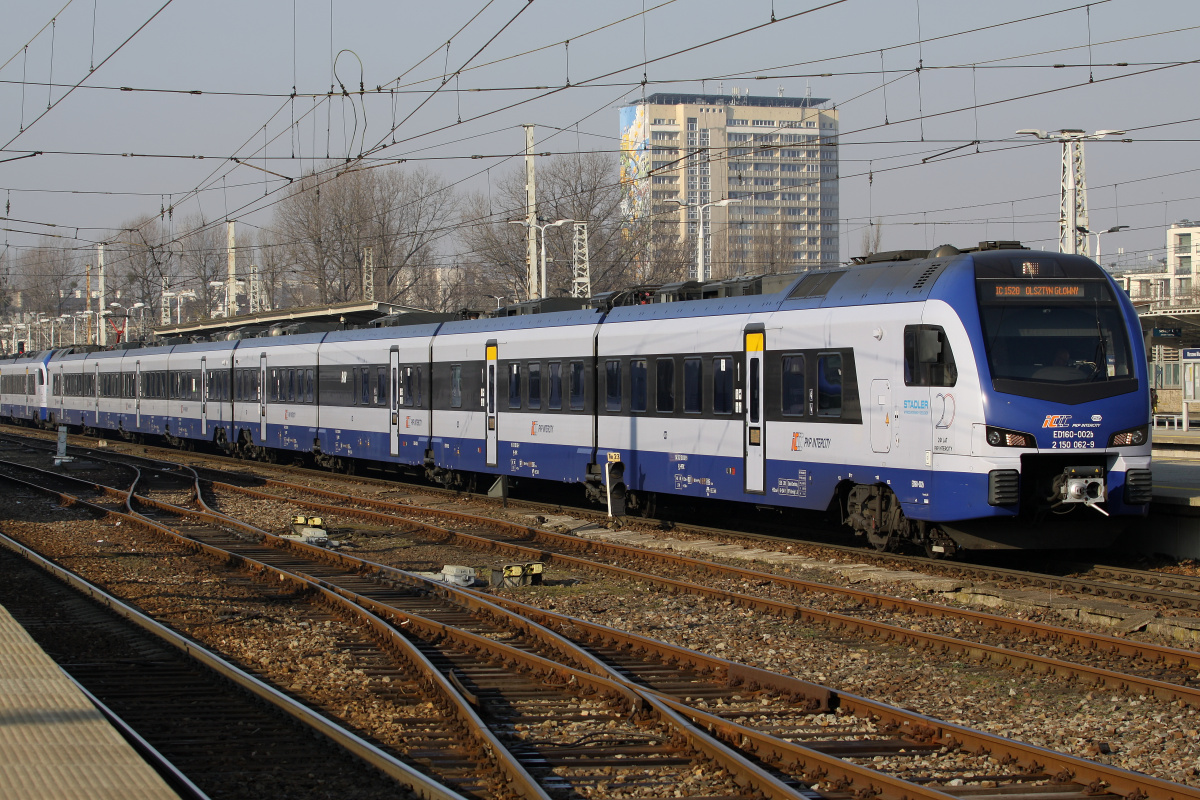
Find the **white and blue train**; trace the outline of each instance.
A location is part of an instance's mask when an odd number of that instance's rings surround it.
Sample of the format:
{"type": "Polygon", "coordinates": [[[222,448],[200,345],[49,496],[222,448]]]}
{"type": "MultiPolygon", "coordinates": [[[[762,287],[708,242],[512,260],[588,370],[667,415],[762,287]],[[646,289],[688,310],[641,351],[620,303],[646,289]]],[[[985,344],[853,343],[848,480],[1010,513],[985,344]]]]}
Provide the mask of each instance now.
{"type": "Polygon", "coordinates": [[[594,500],[614,498],[619,510],[645,511],[665,497],[830,511],[879,549],[915,544],[935,553],[980,548],[1107,546],[1131,519],[1146,514],[1151,496],[1148,372],[1139,322],[1127,298],[1102,269],[1087,258],[986,243],[979,248],[881,254],[855,266],[804,273],[778,293],[540,313],[97,352],[46,351],[0,362],[0,415],[49,425],[62,424],[134,437],[159,436],[180,447],[202,442],[260,459],[300,454],[333,468],[373,461],[418,471],[447,486],[471,485],[480,475],[582,484],[594,500]]]}

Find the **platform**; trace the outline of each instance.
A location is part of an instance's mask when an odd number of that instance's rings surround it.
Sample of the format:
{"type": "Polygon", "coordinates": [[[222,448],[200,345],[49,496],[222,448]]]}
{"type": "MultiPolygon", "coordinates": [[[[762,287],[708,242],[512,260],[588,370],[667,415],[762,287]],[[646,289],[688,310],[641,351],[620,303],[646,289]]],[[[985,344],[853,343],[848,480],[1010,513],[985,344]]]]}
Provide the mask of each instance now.
{"type": "Polygon", "coordinates": [[[115,800],[178,800],[178,796],[138,754],[6,610],[0,606],[0,796],[6,800],[95,800],[100,797],[115,800]]]}

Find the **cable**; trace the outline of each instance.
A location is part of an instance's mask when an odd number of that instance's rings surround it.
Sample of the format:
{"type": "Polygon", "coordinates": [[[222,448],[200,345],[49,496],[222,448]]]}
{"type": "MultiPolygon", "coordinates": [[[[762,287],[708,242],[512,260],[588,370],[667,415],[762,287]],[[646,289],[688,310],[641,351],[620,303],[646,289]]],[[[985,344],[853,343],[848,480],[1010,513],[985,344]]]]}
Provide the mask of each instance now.
{"type": "MultiPolygon", "coordinates": [[[[22,135],[44,117],[55,107],[69,96],[86,80],[85,76],[62,96],[34,119],[28,125],[23,127],[16,135],[0,146],[0,150],[6,149],[22,135]]],[[[102,67],[140,32],[147,26],[164,10],[175,0],[167,0],[149,19],[143,23],[107,56],[89,74],[102,67]]]]}

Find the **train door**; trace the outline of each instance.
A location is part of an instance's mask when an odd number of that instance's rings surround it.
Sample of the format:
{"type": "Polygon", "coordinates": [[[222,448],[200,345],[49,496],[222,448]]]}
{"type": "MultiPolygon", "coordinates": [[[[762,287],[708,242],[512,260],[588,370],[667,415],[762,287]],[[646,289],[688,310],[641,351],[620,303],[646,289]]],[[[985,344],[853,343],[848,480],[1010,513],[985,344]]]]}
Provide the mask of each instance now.
{"type": "Polygon", "coordinates": [[[264,351],[260,356],[259,394],[260,416],[260,443],[266,444],[268,428],[266,407],[267,387],[267,356],[264,351]]]}
{"type": "Polygon", "coordinates": [[[887,379],[876,379],[871,382],[870,406],[872,450],[877,453],[886,453],[890,451],[893,424],[890,383],[887,379]]]}
{"type": "Polygon", "coordinates": [[[209,387],[208,372],[206,362],[206,356],[202,356],[200,367],[200,388],[201,422],[201,436],[207,436],[207,423],[208,417],[207,413],[209,394],[209,387]]]}
{"type": "Polygon", "coordinates": [[[497,362],[498,348],[495,339],[486,343],[486,356],[484,384],[486,419],[486,466],[497,466],[498,450],[498,424],[497,411],[498,405],[496,396],[497,382],[497,362]]]}
{"type": "Polygon", "coordinates": [[[100,418],[99,416],[101,391],[100,366],[98,362],[95,364],[94,379],[94,406],[95,414],[94,421],[98,427],[100,418]]]}
{"type": "Polygon", "coordinates": [[[744,450],[744,490],[748,493],[762,494],[765,490],[765,469],[766,463],[765,424],[763,404],[764,393],[765,351],[765,331],[761,323],[747,327],[744,333],[744,370],[745,380],[743,440],[744,450]]]}
{"type": "Polygon", "coordinates": [[[140,360],[135,362],[134,381],[134,391],[135,401],[134,405],[135,411],[135,426],[140,430],[141,424],[141,405],[142,391],[141,368],[140,360]]]}
{"type": "Polygon", "coordinates": [[[400,376],[398,346],[392,346],[389,353],[390,391],[389,397],[390,407],[389,439],[390,454],[396,457],[399,453],[399,400],[400,376]]]}

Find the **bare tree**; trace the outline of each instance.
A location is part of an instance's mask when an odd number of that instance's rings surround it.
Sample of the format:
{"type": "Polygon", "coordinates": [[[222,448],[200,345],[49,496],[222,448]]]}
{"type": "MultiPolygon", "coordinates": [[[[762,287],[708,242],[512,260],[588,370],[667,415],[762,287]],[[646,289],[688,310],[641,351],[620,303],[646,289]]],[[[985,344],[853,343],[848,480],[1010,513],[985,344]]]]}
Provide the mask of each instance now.
{"type": "MultiPolygon", "coordinates": [[[[157,310],[161,307],[164,278],[169,286],[175,284],[179,268],[179,245],[170,241],[163,226],[161,216],[146,215],[132,220],[111,237],[105,248],[106,280],[114,294],[118,292],[128,308],[139,302],[144,304],[142,313],[153,319],[157,310]]],[[[93,290],[99,289],[94,277],[93,290]]]]}
{"type": "Polygon", "coordinates": [[[67,312],[73,304],[73,292],[80,287],[81,268],[77,253],[73,248],[65,247],[55,239],[42,238],[36,246],[26,250],[16,259],[16,284],[21,294],[21,310],[28,314],[43,314],[49,317],[57,317],[67,312]]]}
{"type": "Polygon", "coordinates": [[[401,303],[427,270],[438,265],[437,244],[447,233],[447,223],[457,214],[457,196],[441,178],[424,169],[408,170],[392,169],[355,170],[334,178],[310,174],[297,183],[275,212],[274,240],[282,256],[294,265],[306,301],[326,303],[362,298],[362,256],[365,247],[374,248],[376,298],[401,303]]]}
{"type": "MultiPolygon", "coordinates": [[[[648,221],[626,222],[620,208],[622,189],[612,177],[618,173],[613,155],[592,153],[555,157],[538,168],[538,214],[543,223],[566,219],[588,223],[589,264],[593,291],[623,288],[656,275],[660,271],[654,266],[657,238],[650,229],[659,227],[648,221]]],[[[497,181],[493,199],[477,194],[466,201],[461,237],[465,258],[470,261],[475,277],[474,302],[479,303],[489,295],[524,300],[528,295],[528,272],[525,227],[506,224],[509,220],[524,221],[526,198],[523,169],[516,169],[497,181]]],[[[568,293],[573,273],[573,239],[570,225],[546,230],[548,297],[568,293]]],[[[666,263],[676,266],[674,247],[665,244],[673,237],[664,236],[664,249],[671,257],[666,263]]]]}
{"type": "Polygon", "coordinates": [[[879,252],[882,236],[882,224],[879,218],[869,222],[863,230],[861,241],[861,249],[864,256],[873,254],[879,252]]]}

